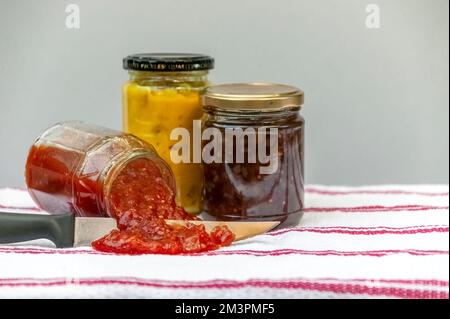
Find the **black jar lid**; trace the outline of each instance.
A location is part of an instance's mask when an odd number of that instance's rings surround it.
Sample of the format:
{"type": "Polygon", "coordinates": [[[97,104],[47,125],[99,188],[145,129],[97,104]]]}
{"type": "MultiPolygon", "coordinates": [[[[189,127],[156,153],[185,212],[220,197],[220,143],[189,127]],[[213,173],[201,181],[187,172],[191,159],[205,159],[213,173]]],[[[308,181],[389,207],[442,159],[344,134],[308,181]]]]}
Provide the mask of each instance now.
{"type": "Polygon", "coordinates": [[[206,55],[189,53],[146,53],[142,54],[135,54],[127,56],[123,60],[123,68],[127,70],[148,71],[168,72],[187,71],[196,71],[213,69],[214,65],[214,59],[211,57],[206,55]]]}

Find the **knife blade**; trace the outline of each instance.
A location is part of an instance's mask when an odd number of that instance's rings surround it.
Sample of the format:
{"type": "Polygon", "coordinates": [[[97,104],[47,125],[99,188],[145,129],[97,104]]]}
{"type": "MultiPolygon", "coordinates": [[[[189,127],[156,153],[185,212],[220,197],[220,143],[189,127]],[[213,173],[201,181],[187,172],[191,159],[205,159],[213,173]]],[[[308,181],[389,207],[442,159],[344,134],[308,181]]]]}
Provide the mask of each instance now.
{"type": "MultiPolygon", "coordinates": [[[[107,234],[112,230],[116,228],[116,221],[112,218],[82,217],[76,217],[72,214],[64,214],[52,215],[42,214],[4,213],[0,213],[0,244],[13,243],[21,242],[44,238],[51,240],[59,248],[69,247],[90,246],[91,242],[102,237],[107,234]]],[[[226,225],[235,235],[235,241],[244,239],[267,232],[280,224],[276,221],[252,222],[226,221],[228,222],[216,221],[195,221],[173,220],[165,220],[170,225],[184,225],[188,222],[196,224],[203,224],[208,232],[215,227],[226,225]]]]}
{"type": "Polygon", "coordinates": [[[187,222],[192,223],[198,225],[203,224],[208,232],[212,230],[217,226],[226,226],[234,233],[235,237],[234,241],[237,241],[245,239],[261,234],[266,233],[280,224],[280,221],[262,221],[258,222],[242,221],[206,221],[202,220],[198,221],[171,220],[170,220],[165,221],[170,225],[186,225],[187,222]]]}

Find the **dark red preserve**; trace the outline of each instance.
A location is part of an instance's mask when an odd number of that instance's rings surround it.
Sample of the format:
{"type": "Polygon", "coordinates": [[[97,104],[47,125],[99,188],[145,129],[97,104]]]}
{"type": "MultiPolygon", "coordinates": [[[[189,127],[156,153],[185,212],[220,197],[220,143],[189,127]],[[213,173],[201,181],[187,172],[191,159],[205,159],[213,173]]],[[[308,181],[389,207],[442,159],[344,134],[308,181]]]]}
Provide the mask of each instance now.
{"type": "MultiPolygon", "coordinates": [[[[304,120],[299,113],[300,107],[303,103],[303,92],[297,88],[284,85],[264,83],[252,83],[248,84],[229,84],[212,86],[207,89],[203,99],[204,116],[202,130],[210,136],[217,131],[221,137],[221,157],[204,161],[205,187],[205,212],[214,219],[225,220],[266,220],[281,221],[283,226],[297,224],[303,214],[304,200],[304,120]]],[[[204,147],[211,141],[205,140],[204,147]]]]}

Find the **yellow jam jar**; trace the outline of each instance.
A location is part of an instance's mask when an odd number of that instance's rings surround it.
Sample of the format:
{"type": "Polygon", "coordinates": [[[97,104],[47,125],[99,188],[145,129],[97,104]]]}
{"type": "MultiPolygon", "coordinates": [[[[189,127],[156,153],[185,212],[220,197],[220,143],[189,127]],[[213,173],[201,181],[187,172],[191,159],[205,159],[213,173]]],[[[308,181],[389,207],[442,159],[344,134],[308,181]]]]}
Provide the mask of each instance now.
{"type": "MultiPolygon", "coordinates": [[[[189,213],[198,214],[203,210],[203,169],[201,163],[197,163],[191,159],[189,162],[175,163],[171,160],[170,151],[178,140],[171,140],[170,136],[173,129],[184,128],[188,130],[192,140],[193,134],[193,121],[202,119],[201,94],[208,84],[207,76],[209,71],[215,65],[212,57],[206,55],[182,53],[150,53],[130,55],[123,59],[123,68],[129,72],[129,81],[123,86],[123,128],[125,132],[130,133],[153,145],[158,153],[170,166],[175,176],[177,192],[176,197],[177,203],[185,208],[189,213]]],[[[193,142],[191,141],[191,157],[193,142]]]]}

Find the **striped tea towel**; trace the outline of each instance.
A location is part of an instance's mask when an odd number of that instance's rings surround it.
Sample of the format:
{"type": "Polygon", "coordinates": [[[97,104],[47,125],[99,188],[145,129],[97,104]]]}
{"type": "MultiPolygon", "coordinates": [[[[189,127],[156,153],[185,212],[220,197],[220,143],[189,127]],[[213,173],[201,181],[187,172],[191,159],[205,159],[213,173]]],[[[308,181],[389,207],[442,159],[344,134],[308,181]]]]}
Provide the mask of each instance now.
{"type": "MultiPolygon", "coordinates": [[[[97,252],[89,248],[53,249],[45,239],[26,244],[0,246],[0,297],[5,298],[132,298],[399,298],[449,298],[449,186],[430,185],[400,186],[334,187],[311,185],[306,190],[306,208],[304,217],[297,227],[277,230],[235,244],[217,251],[181,256],[148,255],[138,256],[122,256],[97,252]]],[[[24,189],[0,189],[0,210],[39,212],[24,189]]]]}

